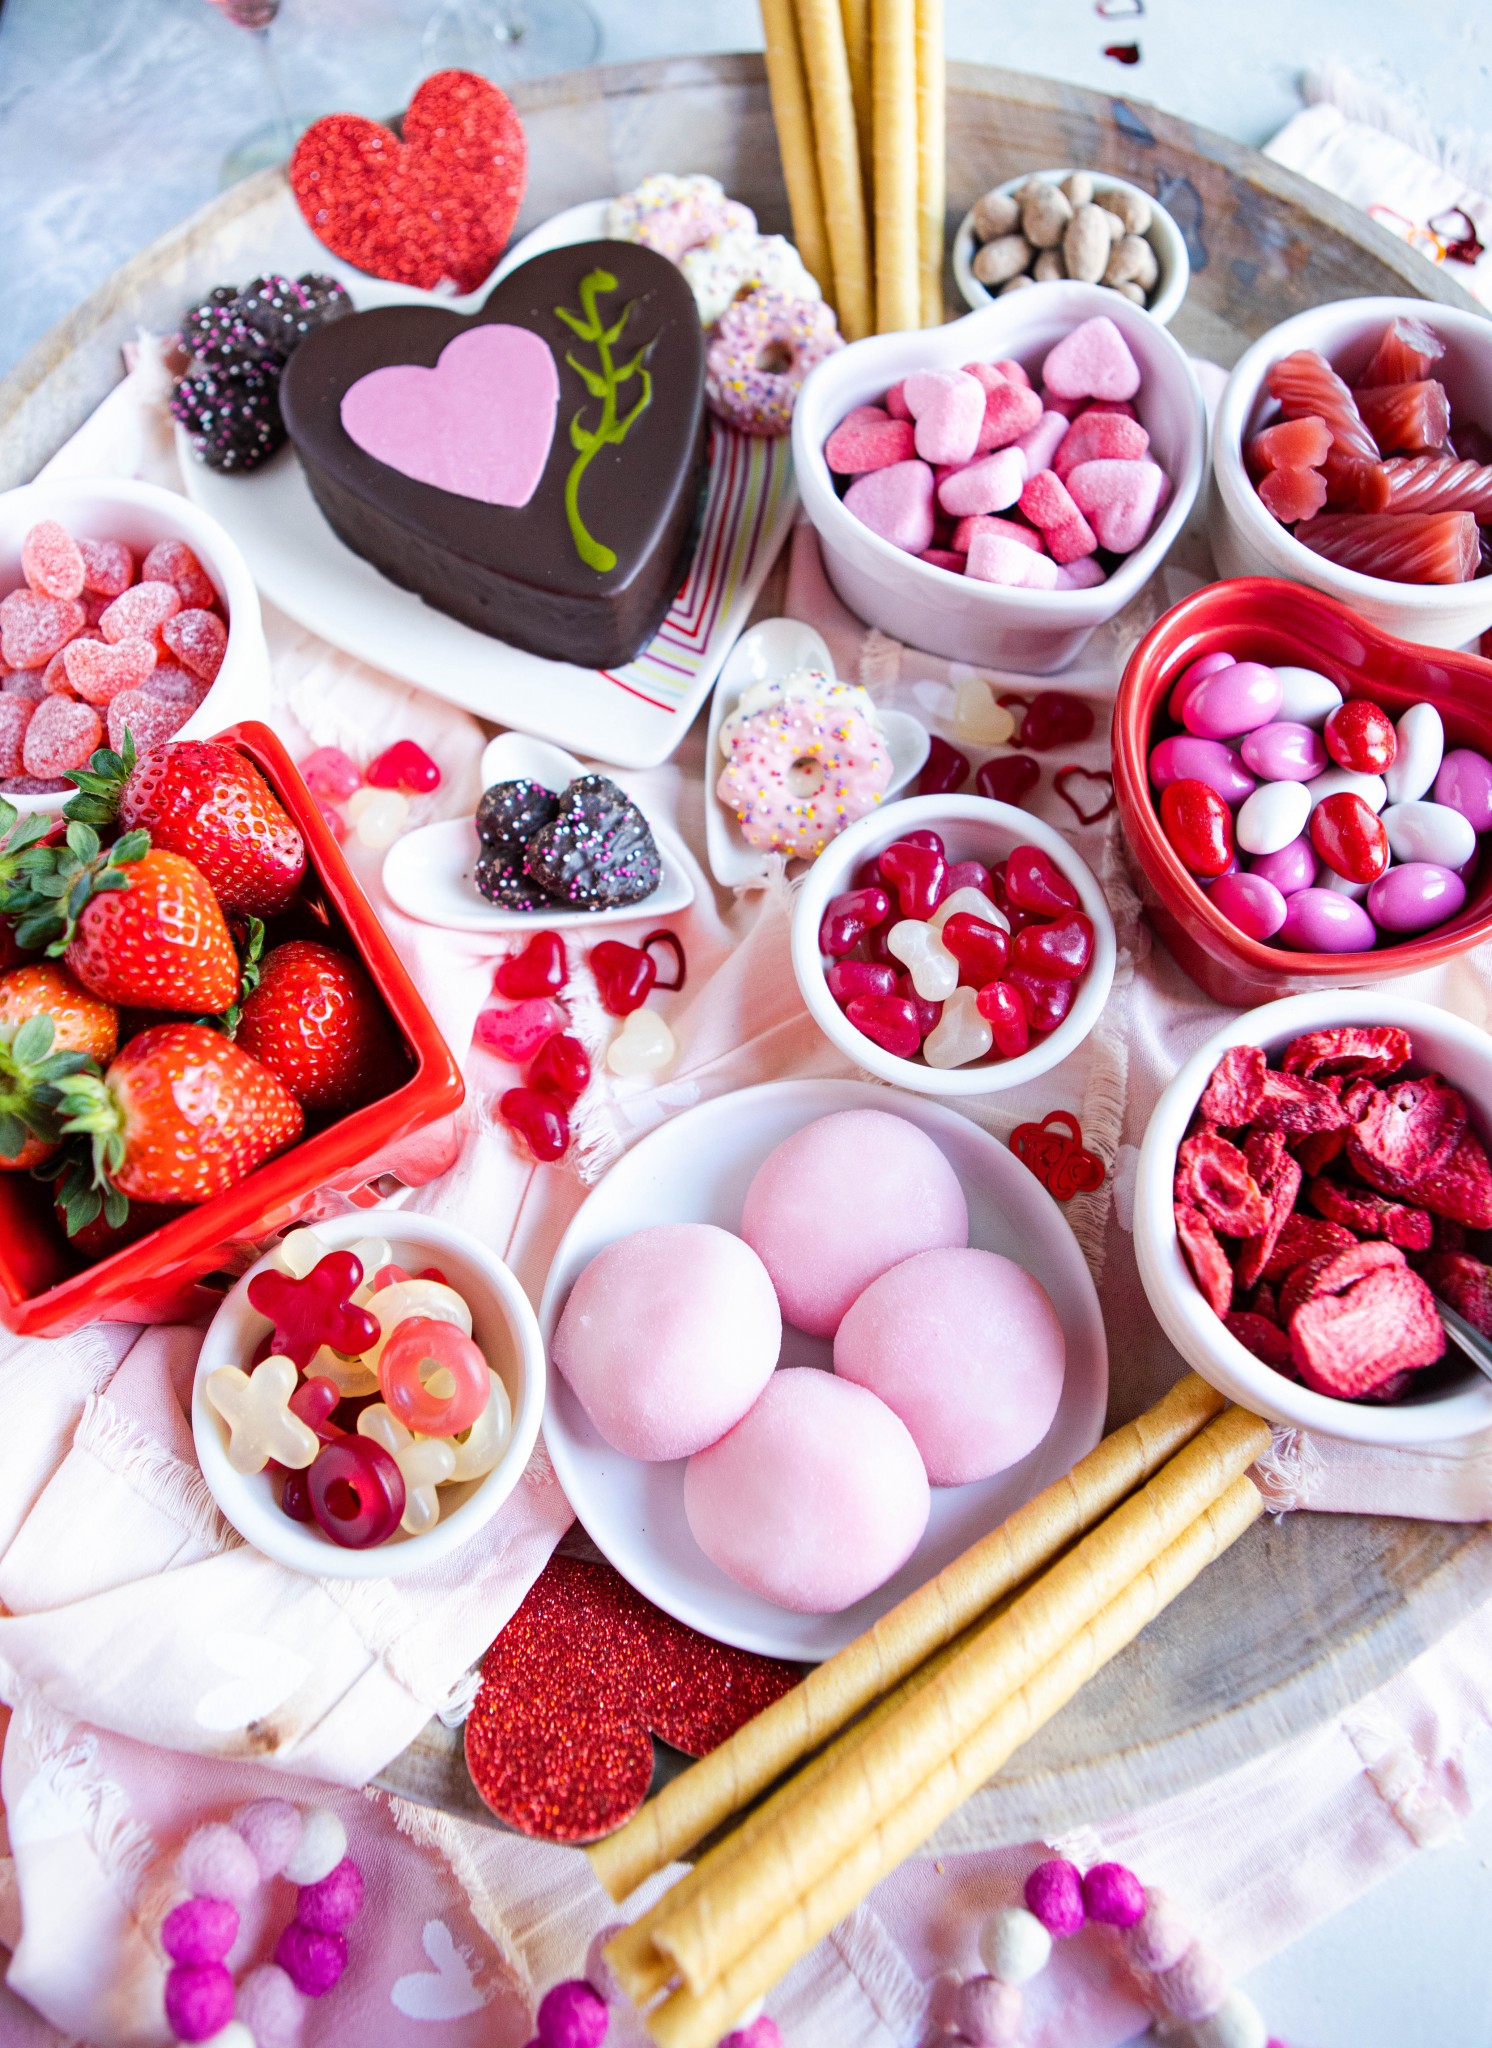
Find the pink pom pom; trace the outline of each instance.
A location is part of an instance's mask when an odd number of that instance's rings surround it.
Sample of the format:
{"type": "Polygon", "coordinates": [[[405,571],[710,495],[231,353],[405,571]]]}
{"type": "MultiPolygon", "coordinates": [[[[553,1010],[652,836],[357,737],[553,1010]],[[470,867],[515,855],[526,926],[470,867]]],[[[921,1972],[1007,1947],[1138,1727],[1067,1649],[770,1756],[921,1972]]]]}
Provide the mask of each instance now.
{"type": "Polygon", "coordinates": [[[1085,1918],[1082,1877],[1075,1865],[1063,1859],[1051,1859],[1038,1866],[1025,1881],[1024,1896],[1026,1906],[1054,1938],[1065,1938],[1076,1934],[1083,1926],[1085,1918]]]}
{"type": "Polygon", "coordinates": [[[299,1842],[302,1828],[302,1817],[299,1809],[285,1799],[267,1798],[242,1807],[232,1817],[232,1825],[250,1849],[262,1877],[267,1880],[280,1874],[299,1842]]]}
{"type": "Polygon", "coordinates": [[[605,2002],[586,1980],[574,1979],[562,1982],[551,1988],[540,2003],[537,2016],[537,2037],[543,2048],[598,2048],[609,2028],[609,2013],[605,2002]]]}
{"type": "Polygon", "coordinates": [[[178,1858],[177,1873],[184,1888],[195,1894],[239,1902],[251,1896],[261,1880],[258,1863],[242,1836],[230,1825],[212,1822],[196,1829],[186,1842],[178,1858]]]}
{"type": "Polygon", "coordinates": [[[735,2030],[722,2038],[718,2048],[783,2048],[783,2038],[777,2023],[766,2014],[762,2014],[743,2028],[735,2030]]]}
{"type": "Polygon", "coordinates": [[[626,1993],[618,1981],[604,1953],[605,1947],[625,1928],[625,1923],[615,1922],[604,1926],[593,1938],[588,1948],[583,1971],[584,1980],[609,2005],[626,2002],[626,1993]]]}
{"type": "Polygon", "coordinates": [[[180,2041],[192,2043],[208,2040],[234,2017],[235,1997],[233,1979],[221,1961],[203,1964],[175,1964],[167,1974],[164,1997],[166,2020],[180,2041]]]}
{"type": "Polygon", "coordinates": [[[276,1947],[275,1958],[298,1991],[309,1997],[320,1997],[333,1988],[345,1970],[347,1962],[347,1944],[342,1934],[317,1932],[293,1920],[284,1930],[276,1947]]]}
{"type": "Polygon", "coordinates": [[[301,1887],[297,1894],[296,1917],[303,1926],[317,1933],[339,1933],[354,1920],[363,1902],[364,1884],[359,1865],[350,1857],[344,1857],[326,1876],[315,1883],[301,1887]]]}
{"type": "Polygon", "coordinates": [[[305,2000],[283,1968],[272,1963],[251,1970],[238,1986],[236,2015],[252,2032],[257,2048],[297,2048],[306,2012],[305,2000]]]}
{"type": "Polygon", "coordinates": [[[956,2023],[960,2034],[977,2048],[1016,2048],[1021,2034],[1023,2002],[1020,1988],[988,1976],[977,1976],[966,1981],[961,1987],[955,2006],[956,2023]]]}
{"type": "Polygon", "coordinates": [[[1195,1937],[1165,1892],[1157,1888],[1146,1888],[1144,1917],[1123,1932],[1122,1943],[1127,1958],[1135,1968],[1152,1973],[1167,1971],[1183,1958],[1195,1937]]]}
{"type": "Polygon", "coordinates": [[[224,1898],[196,1897],[179,1903],[167,1916],[162,1926],[162,1946],[174,1962],[196,1965],[221,1962],[230,1950],[238,1932],[239,1918],[236,1908],[224,1898]]]}
{"type": "Polygon", "coordinates": [[[1227,1994],[1228,1985],[1220,1965],[1200,1943],[1195,1943],[1175,1965],[1153,1978],[1156,1994],[1167,2013],[1189,2023],[1200,2023],[1218,2012],[1227,1994]]]}
{"type": "Polygon", "coordinates": [[[1092,1866],[1083,1878],[1082,1890],[1085,1912],[1090,1919],[1121,1929],[1130,1927],[1140,1920],[1146,1910],[1144,1888],[1134,1873],[1118,1863],[1109,1862],[1092,1866]]]}

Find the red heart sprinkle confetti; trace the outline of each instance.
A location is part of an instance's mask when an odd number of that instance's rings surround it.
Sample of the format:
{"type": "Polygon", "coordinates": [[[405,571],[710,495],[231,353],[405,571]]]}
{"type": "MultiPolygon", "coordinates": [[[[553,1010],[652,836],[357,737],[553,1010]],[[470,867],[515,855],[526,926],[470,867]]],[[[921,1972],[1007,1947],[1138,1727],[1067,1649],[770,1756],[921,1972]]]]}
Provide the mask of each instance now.
{"type": "Polygon", "coordinates": [[[1069,1111],[1053,1111],[1038,1123],[1020,1124],[1010,1135],[1010,1149],[1058,1201],[1067,1201],[1080,1192],[1094,1192],[1104,1181],[1104,1166],[1097,1156],[1084,1148],[1079,1120],[1069,1111]]]}
{"type": "Polygon", "coordinates": [[[1073,811],[1082,825],[1092,825],[1109,815],[1116,805],[1112,775],[1107,771],[1086,769],[1073,763],[1057,770],[1053,778],[1057,792],[1073,811]],[[1073,783],[1080,788],[1091,784],[1094,796],[1104,799],[1096,810],[1085,810],[1070,788],[1073,783]]]}

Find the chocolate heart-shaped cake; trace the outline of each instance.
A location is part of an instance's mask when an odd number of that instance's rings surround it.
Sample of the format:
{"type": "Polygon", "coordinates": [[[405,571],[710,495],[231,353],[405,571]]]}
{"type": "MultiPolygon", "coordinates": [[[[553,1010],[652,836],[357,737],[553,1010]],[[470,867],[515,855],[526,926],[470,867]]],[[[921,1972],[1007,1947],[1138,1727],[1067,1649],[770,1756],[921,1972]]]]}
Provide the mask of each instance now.
{"type": "Polygon", "coordinates": [[[310,334],[291,358],[280,389],[284,419],[320,508],[341,540],[392,580],[473,628],[550,658],[603,669],[628,661],[651,639],[683,580],[693,540],[704,458],[703,346],[693,295],[674,265],[641,245],[605,240],[536,255],[500,282],[477,313],[466,317],[428,306],[385,307],[357,314],[310,334]]]}

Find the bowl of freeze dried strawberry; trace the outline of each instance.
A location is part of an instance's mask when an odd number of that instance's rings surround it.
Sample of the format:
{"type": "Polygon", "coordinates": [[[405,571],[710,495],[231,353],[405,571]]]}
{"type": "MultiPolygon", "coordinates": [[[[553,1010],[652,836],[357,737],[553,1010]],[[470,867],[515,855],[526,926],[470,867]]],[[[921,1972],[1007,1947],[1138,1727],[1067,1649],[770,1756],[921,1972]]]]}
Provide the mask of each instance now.
{"type": "Polygon", "coordinates": [[[101,746],[116,747],[127,723],[141,751],[172,737],[199,738],[261,711],[267,702],[269,665],[256,588],[239,548],[217,521],[175,492],[131,480],[66,478],[40,481],[0,495],[0,794],[20,812],[60,810],[74,792],[67,776],[101,746]]]}
{"type": "Polygon", "coordinates": [[[1427,301],[1384,297],[1338,301],[1310,309],[1269,330],[1244,353],[1231,373],[1213,419],[1209,538],[1222,576],[1278,575],[1313,586],[1392,634],[1442,647],[1464,647],[1492,624],[1492,328],[1484,314],[1427,301]]]}
{"type": "Polygon", "coordinates": [[[161,1320],[203,1313],[267,1233],[306,1213],[330,1190],[354,1191],[380,1170],[392,1145],[459,1106],[464,1090],[453,1059],[283,747],[266,727],[245,722],[207,740],[167,741],[136,756],[129,728],[73,775],[74,793],[60,822],[0,802],[0,1321],[22,1334],[59,1334],[94,1319],[161,1320]]]}
{"type": "Polygon", "coordinates": [[[1241,1015],[1198,1050],[1162,1095],[1144,1137],[1136,1182],[1135,1239],[1140,1278],[1158,1322],[1186,1361],[1226,1395],[1278,1423],[1378,1445],[1413,1445],[1450,1440],[1492,1428],[1492,1387],[1447,1337],[1437,1307],[1442,1302],[1484,1332],[1492,1332],[1492,1042],[1481,1029],[1437,1007],[1383,994],[1328,991],[1288,998],[1241,1015]]]}

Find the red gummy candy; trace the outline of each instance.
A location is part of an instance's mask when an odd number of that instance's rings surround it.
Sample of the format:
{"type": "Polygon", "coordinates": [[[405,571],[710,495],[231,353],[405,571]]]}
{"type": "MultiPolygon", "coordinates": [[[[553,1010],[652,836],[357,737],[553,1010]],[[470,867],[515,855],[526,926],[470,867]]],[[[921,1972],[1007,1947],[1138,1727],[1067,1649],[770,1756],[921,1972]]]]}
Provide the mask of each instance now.
{"type": "Polygon", "coordinates": [[[846,1015],[852,1025],[884,1050],[899,1058],[912,1058],[920,1049],[922,1038],[917,1008],[912,1001],[898,996],[860,996],[847,1004],[846,1015]]]}
{"type": "Polygon", "coordinates": [[[306,1492],[314,1521],[328,1538],[343,1548],[370,1549],[392,1538],[405,1511],[406,1492],[404,1480],[392,1455],[370,1437],[345,1433],[323,1447],[306,1473],[306,1492]]]}
{"type": "Polygon", "coordinates": [[[499,1116],[523,1138],[534,1158],[541,1163],[550,1163],[562,1157],[570,1142],[569,1115],[564,1104],[545,1090],[531,1087],[520,1087],[505,1091],[499,1102],[499,1116]]]}
{"type": "Polygon", "coordinates": [[[522,1001],[509,1009],[492,1008],[479,1013],[474,1030],[475,1041],[499,1058],[520,1064],[532,1058],[546,1042],[563,1028],[564,1017],[560,1007],[547,996],[522,1001]]]}
{"type": "Polygon", "coordinates": [[[843,1008],[856,998],[894,996],[898,989],[897,971],[887,963],[851,960],[836,960],[825,972],[826,984],[833,999],[843,1008]]]}
{"type": "Polygon", "coordinates": [[[1383,455],[1429,453],[1442,449],[1449,435],[1450,413],[1448,395],[1439,381],[1427,380],[1358,390],[1356,400],[1359,413],[1383,455]]]}
{"type": "Polygon", "coordinates": [[[530,1087],[542,1089],[568,1105],[577,1100],[589,1083],[592,1069],[589,1054],[579,1040],[567,1034],[557,1032],[546,1040],[531,1067],[527,1079],[530,1087]]]}
{"type": "Polygon", "coordinates": [[[1094,929],[1090,920],[1080,912],[1073,912],[1051,923],[1028,925],[1016,935],[1010,954],[1013,967],[1039,980],[1076,981],[1086,970],[1093,952],[1094,929]]]}
{"type": "Polygon", "coordinates": [[[351,795],[362,783],[361,771],[346,751],[334,746],[324,746],[316,749],[298,763],[300,772],[308,787],[314,795],[337,801],[351,795]]]}
{"type": "Polygon", "coordinates": [[[592,947],[588,961],[602,1006],[612,1016],[625,1017],[641,1007],[657,980],[656,965],[646,951],[615,940],[604,940],[592,947]]]}
{"type": "Polygon", "coordinates": [[[1393,722],[1379,706],[1366,699],[1351,699],[1338,706],[1327,716],[1323,728],[1323,740],[1330,758],[1341,767],[1367,774],[1382,774],[1396,758],[1397,738],[1393,722]]]}
{"type": "Polygon", "coordinates": [[[36,705],[25,731],[22,748],[24,774],[49,781],[85,766],[94,750],[102,743],[104,728],[93,707],[66,697],[49,695],[36,705]]]}
{"type": "Polygon", "coordinates": [[[394,743],[374,758],[367,767],[365,780],[375,787],[400,789],[413,794],[429,793],[440,786],[441,771],[428,753],[413,740],[403,739],[394,743]]]}
{"type": "Polygon", "coordinates": [[[183,667],[206,683],[212,684],[220,670],[228,642],[228,629],[216,612],[194,608],[184,610],[167,620],[160,629],[160,640],[183,667]]]}
{"type": "Polygon", "coordinates": [[[288,1408],[312,1428],[321,1442],[326,1443],[343,1433],[330,1419],[342,1399],[340,1390],[332,1380],[322,1375],[313,1375],[302,1380],[289,1397],[288,1408]]]}
{"type": "Polygon", "coordinates": [[[284,1473],[279,1500],[281,1511],[289,1518],[300,1523],[310,1523],[315,1520],[310,1503],[307,1470],[289,1470],[284,1473]]]}
{"type": "Polygon", "coordinates": [[[915,455],[914,429],[910,421],[895,419],[879,408],[858,408],[837,427],[825,443],[824,456],[829,469],[836,474],[855,476],[913,459],[915,455]]]}
{"type": "Polygon", "coordinates": [[[1428,377],[1433,367],[1445,354],[1445,345],[1423,320],[1411,315],[1399,315],[1389,323],[1362,374],[1355,380],[1358,388],[1418,382],[1428,377]]]}
{"type": "Polygon", "coordinates": [[[250,1306],[271,1321],[274,1353],[289,1357],[304,1372],[322,1343],[345,1356],[359,1356],[376,1343],[382,1333],[377,1318],[351,1299],[364,1278],[361,1262],[350,1249],[326,1252],[309,1273],[299,1277],[272,1269],[259,1273],[247,1286],[250,1306]]]}
{"type": "Polygon", "coordinates": [[[1319,468],[1326,460],[1332,445],[1332,437],[1324,419],[1315,415],[1304,415],[1297,418],[1284,420],[1254,436],[1248,444],[1247,457],[1250,466],[1258,470],[1319,468]]]}
{"type": "Polygon", "coordinates": [[[180,598],[173,584],[157,580],[135,584],[106,606],[99,618],[99,626],[106,641],[116,643],[128,638],[142,637],[153,639],[168,618],[172,617],[182,608],[180,598]]]}
{"type": "Polygon", "coordinates": [[[984,761],[976,773],[975,782],[978,793],[994,801],[1017,805],[1038,786],[1041,772],[1039,764],[1029,754],[1017,753],[984,761]]]}
{"type": "Polygon", "coordinates": [[[1231,1236],[1249,1238],[1265,1230],[1269,1220],[1269,1206],[1252,1173],[1245,1152],[1214,1132],[1204,1132],[1185,1140],[1179,1148],[1173,1184],[1174,1201],[1200,1210],[1215,1229],[1231,1236]]]}
{"type": "Polygon", "coordinates": [[[135,580],[135,567],[133,557],[128,547],[119,541],[81,538],[76,542],[84,564],[85,577],[84,590],[90,595],[110,599],[122,593],[135,580]]]}
{"type": "Polygon", "coordinates": [[[1396,513],[1469,512],[1480,522],[1492,522],[1492,466],[1446,455],[1395,457],[1379,466],[1384,482],[1383,502],[1366,509],[1396,513]]]}
{"type": "Polygon", "coordinates": [[[1159,813],[1164,835],[1182,863],[1194,875],[1214,879],[1227,869],[1235,851],[1232,816],[1226,801],[1207,784],[1193,778],[1184,778],[1167,786],[1161,793],[1159,813]]]}
{"type": "Polygon", "coordinates": [[[1068,693],[1059,691],[1042,691],[1035,696],[1026,710],[1018,736],[1020,746],[1039,752],[1057,747],[1079,744],[1089,738],[1094,730],[1095,714],[1091,704],[1068,693]]]}
{"type": "MultiPolygon", "coordinates": [[[[148,551],[141,566],[141,580],[166,582],[176,589],[183,610],[216,608],[218,600],[216,588],[192,549],[182,540],[166,540],[157,543],[148,551]]],[[[94,588],[103,589],[102,584],[89,584],[94,588]]]]}
{"type": "Polygon", "coordinates": [[[1231,1309],[1234,1281],[1232,1266],[1212,1226],[1200,1210],[1190,1205],[1177,1203],[1174,1211],[1178,1237],[1201,1294],[1218,1317],[1225,1318],[1231,1309]]]}
{"type": "Polygon", "coordinates": [[[1315,468],[1294,468],[1282,466],[1271,470],[1263,477],[1258,487],[1259,498],[1271,515],[1282,524],[1291,525],[1319,514],[1327,503],[1328,487],[1324,475],[1315,468]]]}
{"type": "Polygon", "coordinates": [[[946,881],[946,894],[950,895],[962,888],[974,888],[988,900],[994,901],[994,879],[991,870],[982,863],[974,860],[949,863],[946,881]]]}
{"type": "Polygon", "coordinates": [[[1355,466],[1377,462],[1380,451],[1375,439],[1363,421],[1351,390],[1319,351],[1306,349],[1295,352],[1277,361],[1267,373],[1266,384],[1271,395],[1278,401],[1286,421],[1315,416],[1323,421],[1332,439],[1328,461],[1340,472],[1350,472],[1355,466]]]}
{"type": "Polygon", "coordinates": [[[1370,883],[1384,873],[1390,861],[1387,833],[1381,819],[1362,798],[1352,791],[1338,791],[1319,802],[1310,815],[1309,836],[1316,853],[1335,873],[1356,884],[1370,883]]]}
{"type": "Polygon", "coordinates": [[[1326,559],[1342,567],[1387,580],[1421,584],[1453,584],[1473,579],[1481,560],[1476,521],[1470,512],[1414,513],[1377,514],[1324,513],[1298,525],[1293,536],[1326,559]]]}
{"type": "Polygon", "coordinates": [[[1075,886],[1041,849],[1021,844],[1012,849],[1005,862],[1004,885],[1010,904],[1050,919],[1078,907],[1079,897],[1075,886]]]}
{"type": "Polygon", "coordinates": [[[994,1048],[1004,1058],[1017,1058],[1029,1048],[1030,1028],[1025,1006],[1018,989],[1008,981],[996,980],[980,990],[976,998],[978,1012],[991,1024],[994,1048]]]}
{"type": "Polygon", "coordinates": [[[938,1023],[941,1013],[941,1004],[918,995],[910,974],[904,972],[898,976],[896,994],[911,1003],[917,1019],[920,1034],[924,1039],[938,1023]]]}
{"type": "Polygon", "coordinates": [[[44,669],[50,659],[85,627],[84,607],[75,599],[53,599],[27,589],[17,589],[0,601],[0,651],[9,670],[44,669]]]}
{"type": "Polygon", "coordinates": [[[14,693],[0,693],[0,779],[23,774],[23,736],[33,714],[34,705],[28,698],[14,693]]]}
{"type": "Polygon", "coordinates": [[[556,995],[566,987],[568,979],[568,960],[564,941],[558,932],[546,929],[534,933],[525,946],[502,961],[496,971],[493,986],[498,994],[514,999],[532,998],[556,995]]]}
{"type": "Polygon", "coordinates": [[[1038,978],[1024,969],[1011,966],[1003,979],[1019,991],[1032,1031],[1044,1033],[1052,1031],[1067,1017],[1075,998],[1077,985],[1076,981],[1038,978]]]}
{"type": "Polygon", "coordinates": [[[969,775],[969,758],[940,736],[934,734],[930,739],[927,759],[919,775],[917,788],[919,795],[937,795],[955,792],[963,786],[969,775]]]}
{"type": "Polygon", "coordinates": [[[831,899],[822,918],[819,933],[819,950],[832,958],[840,958],[850,953],[870,931],[883,924],[890,914],[890,898],[883,887],[867,887],[842,894],[831,899]]]}
{"type": "Polygon", "coordinates": [[[885,849],[879,857],[881,873],[896,891],[900,918],[929,919],[945,893],[947,865],[940,840],[934,847],[919,843],[910,834],[885,849]]]}
{"type": "MultiPolygon", "coordinates": [[[[1043,470],[1030,477],[1022,489],[1018,508],[1040,531],[1052,558],[1061,565],[1095,554],[1099,544],[1091,526],[1054,470],[1043,470]]],[[[1022,729],[1023,744],[1052,745],[1055,741],[1030,738],[1030,712],[1022,729]]]]}
{"type": "Polygon", "coordinates": [[[81,636],[68,644],[61,657],[66,678],[76,695],[94,706],[108,706],[124,690],[139,689],[158,661],[153,640],[137,636],[115,644],[81,636]]]}
{"type": "Polygon", "coordinates": [[[47,597],[59,599],[75,599],[81,596],[85,583],[84,559],[75,542],[59,521],[48,519],[40,522],[28,532],[22,544],[21,561],[22,573],[32,590],[47,597]]]}
{"type": "Polygon", "coordinates": [[[139,753],[168,739],[180,728],[189,714],[184,706],[167,703],[141,689],[123,690],[107,707],[108,745],[117,752],[121,749],[126,729],[130,734],[139,753]]]}
{"type": "Polygon", "coordinates": [[[978,989],[1002,976],[1011,955],[1011,940],[1006,930],[972,913],[958,912],[946,919],[942,927],[942,943],[960,964],[960,982],[978,989]]]}

